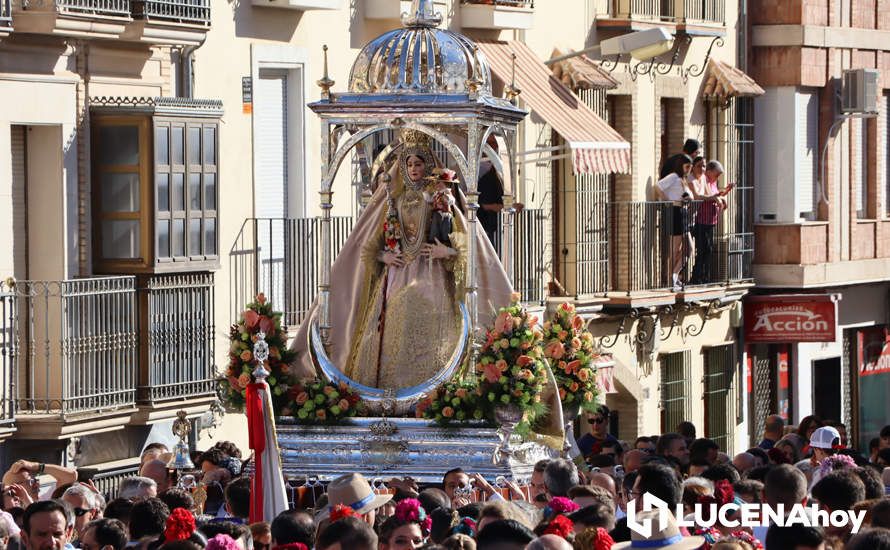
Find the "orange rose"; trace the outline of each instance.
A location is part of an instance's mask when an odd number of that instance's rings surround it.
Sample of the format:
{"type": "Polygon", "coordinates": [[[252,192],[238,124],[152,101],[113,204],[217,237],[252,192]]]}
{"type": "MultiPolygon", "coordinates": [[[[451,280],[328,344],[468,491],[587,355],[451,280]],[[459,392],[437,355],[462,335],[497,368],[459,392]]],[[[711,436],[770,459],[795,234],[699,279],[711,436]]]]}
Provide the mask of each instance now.
{"type": "Polygon", "coordinates": [[[518,292],[512,292],[511,295],[511,302],[519,302],[521,298],[521,294],[518,292]]]}
{"type": "Polygon", "coordinates": [[[575,350],[579,350],[581,348],[582,344],[581,340],[577,337],[573,337],[571,341],[571,345],[575,350]]]}
{"type": "Polygon", "coordinates": [[[534,361],[532,358],[527,355],[522,355],[518,357],[516,362],[518,366],[522,367],[527,366],[533,363],[534,361]]]}
{"type": "Polygon", "coordinates": [[[296,396],[295,401],[298,405],[302,405],[307,401],[309,397],[308,393],[304,391],[300,393],[296,396]]]}
{"type": "Polygon", "coordinates": [[[568,334],[568,332],[564,330],[563,330],[558,333],[557,338],[562,341],[563,341],[567,338],[568,334]]]}
{"type": "Polygon", "coordinates": [[[594,397],[592,392],[585,392],[584,396],[584,400],[587,402],[589,402],[593,401],[594,397]]]}
{"type": "Polygon", "coordinates": [[[249,362],[252,358],[252,352],[248,350],[243,350],[239,356],[241,360],[245,362],[249,362]]]}
{"type": "Polygon", "coordinates": [[[576,372],[579,368],[581,363],[580,360],[574,360],[570,362],[569,362],[567,366],[566,367],[566,372],[571,373],[576,372]]]}
{"type": "Polygon", "coordinates": [[[561,359],[564,355],[564,349],[563,344],[557,341],[553,341],[548,344],[545,349],[545,352],[547,356],[557,360],[561,359]]]}
{"type": "Polygon", "coordinates": [[[503,349],[507,349],[509,346],[509,340],[507,339],[501,339],[500,342],[500,347],[503,349]]]}
{"type": "Polygon", "coordinates": [[[581,316],[577,315],[575,315],[572,320],[572,327],[576,330],[580,330],[584,327],[584,322],[581,316]]]}
{"type": "Polygon", "coordinates": [[[343,411],[347,411],[350,407],[350,406],[349,402],[345,399],[341,399],[338,403],[338,407],[343,411]]]}
{"type": "Polygon", "coordinates": [[[245,321],[246,326],[251,329],[255,327],[259,320],[260,316],[256,311],[249,309],[243,313],[245,321]]]}
{"type": "Polygon", "coordinates": [[[246,388],[251,382],[251,375],[246,373],[242,373],[238,378],[238,383],[241,387],[242,388],[246,388]]]}
{"type": "Polygon", "coordinates": [[[517,377],[523,380],[528,380],[532,378],[533,376],[532,372],[528,369],[521,369],[517,377]]]}
{"type": "Polygon", "coordinates": [[[512,395],[515,397],[521,397],[523,392],[519,389],[516,389],[512,391],[512,395]]]}
{"type": "Polygon", "coordinates": [[[531,346],[532,345],[530,342],[526,341],[521,344],[520,345],[520,349],[524,350],[528,350],[531,346]]]}
{"type": "Polygon", "coordinates": [[[565,302],[560,305],[560,309],[565,312],[570,312],[574,310],[573,306],[569,303],[565,302]]]}
{"type": "Polygon", "coordinates": [[[508,366],[507,362],[502,359],[500,359],[495,362],[495,368],[501,373],[505,372],[507,370],[508,366]]]}
{"type": "Polygon", "coordinates": [[[265,293],[259,293],[256,298],[257,303],[261,304],[262,305],[266,303],[266,298],[264,294],[265,293]]]}
{"type": "MultiPolygon", "coordinates": [[[[563,388],[559,388],[559,395],[561,400],[564,400],[566,396],[566,390],[563,388]]],[[[536,394],[536,401],[539,401],[539,396],[540,395],[536,394]]]]}
{"type": "Polygon", "coordinates": [[[507,311],[502,311],[497,317],[494,324],[494,328],[497,333],[502,334],[506,334],[511,332],[513,327],[513,320],[511,315],[507,311]]]}
{"type": "Polygon", "coordinates": [[[316,415],[318,419],[323,421],[326,420],[326,411],[323,409],[318,409],[320,410],[316,410],[316,415]]]}
{"type": "Polygon", "coordinates": [[[490,363],[484,366],[484,376],[486,380],[490,383],[495,383],[500,377],[500,370],[496,367],[494,363],[490,363]]]}
{"type": "Polygon", "coordinates": [[[588,381],[590,378],[590,370],[586,368],[582,368],[577,372],[578,379],[584,382],[588,381]]]}
{"type": "Polygon", "coordinates": [[[528,317],[528,321],[529,327],[534,327],[538,323],[538,319],[535,315],[531,315],[528,317]]]}
{"type": "Polygon", "coordinates": [[[442,413],[443,417],[450,418],[454,415],[454,411],[452,407],[448,406],[447,406],[443,408],[442,413]]]}
{"type": "Polygon", "coordinates": [[[572,382],[569,388],[569,390],[573,393],[577,392],[579,388],[579,384],[576,382],[572,382]]]}
{"type": "Polygon", "coordinates": [[[290,365],[289,365],[285,363],[279,366],[280,371],[284,374],[289,374],[290,372],[290,365]]]}
{"type": "Polygon", "coordinates": [[[466,397],[468,393],[466,389],[464,388],[458,388],[455,392],[455,396],[462,399],[466,398],[466,397]]]}

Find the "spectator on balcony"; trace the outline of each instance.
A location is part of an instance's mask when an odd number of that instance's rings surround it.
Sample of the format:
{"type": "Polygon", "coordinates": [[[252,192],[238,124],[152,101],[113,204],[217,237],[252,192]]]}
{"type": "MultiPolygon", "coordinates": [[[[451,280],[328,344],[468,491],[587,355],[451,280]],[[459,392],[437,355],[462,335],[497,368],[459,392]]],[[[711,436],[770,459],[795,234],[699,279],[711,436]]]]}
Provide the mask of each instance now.
{"type": "Polygon", "coordinates": [[[31,503],[25,511],[22,529],[20,535],[23,547],[28,550],[60,550],[67,547],[72,534],[72,520],[70,510],[61,500],[45,500],[31,503]]]}
{"type": "Polygon", "coordinates": [[[684,160],[684,156],[688,157],[692,159],[703,155],[702,145],[700,141],[694,138],[690,138],[685,141],[681,152],[673,155],[664,161],[659,173],[659,179],[663,179],[670,174],[676,172],[680,163],[684,160]]]}
{"type": "Polygon", "coordinates": [[[122,480],[119,487],[118,496],[122,498],[138,500],[157,497],[157,483],[150,478],[138,476],[132,476],[122,480]]]}
{"type": "Polygon", "coordinates": [[[86,525],[80,538],[82,550],[123,550],[128,541],[127,529],[125,525],[118,519],[102,518],[91,522],[86,525]]]}
{"type": "Polygon", "coordinates": [[[718,221],[719,215],[727,206],[724,196],[733,189],[734,184],[730,183],[727,187],[721,190],[718,185],[718,181],[725,171],[720,161],[712,160],[704,164],[704,159],[699,158],[695,160],[699,166],[704,166],[701,174],[697,174],[694,164],[693,171],[694,177],[691,188],[694,200],[702,201],[695,218],[695,232],[694,236],[696,256],[691,282],[695,284],[705,284],[713,281],[711,270],[714,247],[714,231],[718,221]]]}
{"type": "Polygon", "coordinates": [[[88,485],[81,483],[74,483],[62,495],[61,500],[68,504],[72,509],[74,516],[74,537],[80,539],[88,523],[102,517],[105,506],[105,500],[98,492],[88,485]]]}
{"type": "Polygon", "coordinates": [[[167,463],[158,459],[153,459],[143,463],[139,471],[139,475],[153,480],[157,485],[157,492],[162,493],[174,485],[172,477],[173,472],[167,468],[167,463]]]}
{"type": "Polygon", "coordinates": [[[688,206],[691,200],[691,194],[687,184],[687,176],[691,170],[693,160],[687,155],[683,155],[676,163],[676,170],[659,180],[654,188],[656,201],[671,201],[671,241],[668,262],[672,277],[672,287],[675,292],[682,290],[680,274],[687,265],[693,244],[689,231],[688,206]]]}
{"type": "Polygon", "coordinates": [[[77,469],[57,465],[32,462],[25,460],[19,460],[14,462],[7,472],[3,475],[2,482],[3,487],[11,490],[20,501],[20,506],[25,508],[30,504],[38,500],[49,500],[51,496],[57,487],[75,482],[77,478],[77,469]],[[51,482],[42,485],[39,478],[42,474],[52,478],[51,482]]]}

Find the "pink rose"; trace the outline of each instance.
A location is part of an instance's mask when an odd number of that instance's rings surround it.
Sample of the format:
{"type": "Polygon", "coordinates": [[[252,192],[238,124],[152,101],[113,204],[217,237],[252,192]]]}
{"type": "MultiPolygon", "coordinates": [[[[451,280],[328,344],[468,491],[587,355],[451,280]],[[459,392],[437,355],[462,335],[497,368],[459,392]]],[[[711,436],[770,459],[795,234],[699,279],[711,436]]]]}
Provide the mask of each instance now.
{"type": "Polygon", "coordinates": [[[238,383],[241,388],[246,388],[251,382],[251,375],[246,373],[242,373],[238,378],[238,383]]]}

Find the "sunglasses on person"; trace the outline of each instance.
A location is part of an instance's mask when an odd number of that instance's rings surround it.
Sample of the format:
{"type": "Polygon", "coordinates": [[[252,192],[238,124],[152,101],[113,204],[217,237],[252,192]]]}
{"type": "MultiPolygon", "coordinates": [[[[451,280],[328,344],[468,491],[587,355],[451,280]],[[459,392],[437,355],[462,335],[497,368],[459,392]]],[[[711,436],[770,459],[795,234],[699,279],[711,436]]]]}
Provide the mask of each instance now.
{"type": "Polygon", "coordinates": [[[80,508],[75,506],[72,510],[76,517],[81,517],[90,512],[92,510],[90,509],[80,508]]]}
{"type": "Polygon", "coordinates": [[[601,417],[592,417],[590,420],[591,423],[596,424],[601,424],[606,422],[605,418],[601,417]]]}

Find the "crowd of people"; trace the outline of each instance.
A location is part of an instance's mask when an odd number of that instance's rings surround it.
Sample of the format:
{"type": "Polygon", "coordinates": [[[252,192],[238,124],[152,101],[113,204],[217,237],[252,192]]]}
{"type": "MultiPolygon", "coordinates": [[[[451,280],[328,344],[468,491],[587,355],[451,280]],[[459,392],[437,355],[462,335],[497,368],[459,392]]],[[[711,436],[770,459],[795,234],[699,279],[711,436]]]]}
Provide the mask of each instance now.
{"type": "Polygon", "coordinates": [[[503,482],[497,487],[482,476],[457,467],[444,473],[440,484],[421,484],[410,478],[392,478],[385,486],[373,485],[358,472],[337,477],[312,499],[295,497],[291,507],[269,522],[250,523],[251,494],[249,461],[233,443],[221,442],[194,457],[196,471],[180,476],[166,465],[172,456],[163,444],[149,444],[142,453],[139,475],[123,479],[111,494],[104,494],[77,469],[19,460],[3,475],[0,550],[124,550],[351,550],[462,549],[501,550],[642,548],[728,550],[890,550],[890,425],[884,428],[865,454],[847,447],[845,426],[807,416],[792,430],[777,414],[766,419],[763,440],[755,447],[729,457],[714,440],[696,437],[695,425],[683,421],[674,432],[622,441],[608,433],[609,409],[602,405],[590,419],[594,431],[578,440],[584,461],[556,458],[538,462],[526,483],[503,482]],[[814,503],[825,512],[851,510],[864,512],[864,524],[855,535],[851,526],[767,525],[744,529],[705,521],[691,512],[698,504],[764,503],[775,507],[814,503]],[[651,535],[629,528],[627,509],[632,506],[638,522],[655,518],[656,511],[645,511],[642,496],[648,492],[684,516],[654,523],[651,535]]]}

